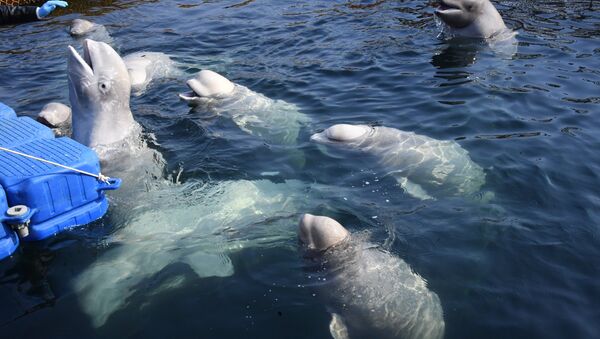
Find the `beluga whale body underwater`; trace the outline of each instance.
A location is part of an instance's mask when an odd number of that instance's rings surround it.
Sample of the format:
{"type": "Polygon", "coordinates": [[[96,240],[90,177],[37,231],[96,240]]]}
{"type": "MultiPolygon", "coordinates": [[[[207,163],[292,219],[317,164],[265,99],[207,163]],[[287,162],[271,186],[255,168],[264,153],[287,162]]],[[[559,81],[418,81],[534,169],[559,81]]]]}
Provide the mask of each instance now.
{"type": "Polygon", "coordinates": [[[295,145],[301,128],[309,121],[308,117],[300,112],[297,106],[281,100],[273,100],[244,86],[232,82],[218,73],[208,70],[202,70],[193,78],[186,82],[191,91],[179,95],[180,99],[186,102],[191,106],[198,106],[207,109],[217,115],[222,115],[230,118],[246,133],[262,138],[268,143],[275,145],[295,145]]]}
{"type": "Polygon", "coordinates": [[[460,196],[477,198],[480,189],[485,182],[485,174],[480,166],[473,162],[469,156],[467,151],[454,141],[441,141],[429,137],[382,126],[376,127],[361,125],[338,124],[330,127],[321,132],[311,135],[311,141],[333,148],[354,151],[360,156],[369,156],[388,175],[392,176],[409,195],[423,200],[449,196],[460,196]]]}
{"type": "MultiPolygon", "coordinates": [[[[106,43],[86,40],[82,56],[69,45],[68,72],[69,91],[73,118],[73,138],[97,151],[102,161],[104,174],[123,177],[121,189],[110,196],[112,204],[107,219],[114,232],[99,241],[102,248],[96,260],[74,278],[72,284],[84,312],[90,316],[93,326],[101,327],[115,314],[130,307],[130,297],[137,293],[145,293],[144,281],[151,279],[171,264],[184,263],[199,277],[224,277],[234,274],[234,268],[228,254],[243,247],[256,246],[269,239],[296,236],[292,229],[287,234],[276,225],[290,225],[285,220],[310,204],[322,203],[307,195],[308,185],[293,179],[276,183],[266,180],[231,180],[215,182],[193,181],[175,184],[158,174],[149,178],[145,171],[161,170],[162,157],[143,143],[141,126],[134,120],[129,104],[131,87],[127,67],[116,51],[106,43]],[[232,231],[244,239],[232,238],[232,231]],[[255,237],[253,232],[258,232],[261,237],[255,237]]],[[[181,279],[175,277],[157,288],[162,290],[180,287],[181,279]]]]}
{"type": "Polygon", "coordinates": [[[319,286],[319,292],[333,316],[329,327],[332,338],[393,338],[416,339],[443,339],[445,326],[441,304],[437,295],[428,289],[425,281],[404,261],[388,252],[378,248],[361,237],[352,234],[336,221],[328,217],[306,214],[301,217],[298,229],[298,236],[306,252],[306,257],[317,261],[325,275],[326,281],[319,286]]]}

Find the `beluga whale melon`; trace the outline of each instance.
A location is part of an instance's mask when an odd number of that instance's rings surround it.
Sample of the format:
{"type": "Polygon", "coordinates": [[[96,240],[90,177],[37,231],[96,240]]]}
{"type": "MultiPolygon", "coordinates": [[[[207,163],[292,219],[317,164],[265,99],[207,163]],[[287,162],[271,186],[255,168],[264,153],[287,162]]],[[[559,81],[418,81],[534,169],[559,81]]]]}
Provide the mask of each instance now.
{"type": "Polygon", "coordinates": [[[198,106],[220,115],[231,118],[241,129],[249,134],[262,138],[267,142],[274,145],[292,145],[296,144],[301,127],[308,122],[307,116],[301,113],[297,106],[281,100],[274,100],[238,84],[232,82],[218,73],[208,70],[202,70],[193,78],[186,82],[191,91],[179,95],[180,99],[192,106],[198,106]]]}
{"type": "Polygon", "coordinates": [[[454,141],[443,141],[417,134],[383,126],[375,127],[364,125],[339,124],[329,127],[322,132],[311,135],[311,141],[321,144],[334,149],[342,149],[354,151],[356,156],[361,158],[368,156],[365,162],[372,160],[388,175],[394,177],[406,193],[414,197],[425,200],[448,196],[459,196],[472,197],[477,195],[485,181],[485,174],[480,166],[473,162],[469,156],[467,151],[454,141]]]}
{"type": "Polygon", "coordinates": [[[332,338],[393,338],[416,339],[443,339],[445,325],[441,304],[437,295],[428,289],[425,280],[415,273],[408,264],[401,259],[371,244],[362,237],[353,235],[335,220],[328,217],[306,214],[301,217],[298,233],[307,257],[317,262],[320,271],[325,273],[324,282],[319,284],[319,292],[333,316],[329,328],[332,338]]]}

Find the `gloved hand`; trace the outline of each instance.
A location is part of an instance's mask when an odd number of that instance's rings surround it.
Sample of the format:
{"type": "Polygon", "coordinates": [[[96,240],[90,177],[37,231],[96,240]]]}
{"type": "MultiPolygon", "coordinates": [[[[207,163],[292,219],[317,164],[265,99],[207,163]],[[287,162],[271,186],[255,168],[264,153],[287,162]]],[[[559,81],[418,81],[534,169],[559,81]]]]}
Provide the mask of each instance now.
{"type": "Polygon", "coordinates": [[[40,7],[38,7],[37,12],[38,17],[41,18],[45,17],[55,10],[56,7],[63,7],[63,8],[68,6],[68,3],[65,1],[63,1],[52,0],[45,3],[40,7]]]}

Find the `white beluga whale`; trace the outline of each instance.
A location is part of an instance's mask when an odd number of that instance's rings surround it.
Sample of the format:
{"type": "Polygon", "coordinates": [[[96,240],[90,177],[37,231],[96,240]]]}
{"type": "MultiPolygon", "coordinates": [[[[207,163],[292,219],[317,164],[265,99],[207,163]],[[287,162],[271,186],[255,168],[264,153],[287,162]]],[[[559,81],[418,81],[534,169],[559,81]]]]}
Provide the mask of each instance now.
{"type": "MultiPolygon", "coordinates": [[[[266,180],[247,181],[247,180],[200,183],[188,183],[151,192],[143,197],[143,201],[135,209],[124,214],[118,224],[119,231],[106,240],[109,248],[101,253],[98,259],[76,277],[73,284],[83,309],[90,317],[95,328],[104,325],[113,313],[128,308],[128,297],[137,292],[144,292],[144,279],[150,279],[170,264],[181,263],[187,264],[198,277],[226,277],[234,274],[234,267],[228,256],[230,252],[260,244],[266,238],[281,238],[290,222],[311,198],[306,194],[307,184],[294,180],[276,183],[266,180]],[[253,238],[236,241],[235,232],[254,232],[260,232],[260,238],[253,238]],[[261,223],[267,231],[262,233],[256,229],[261,223]],[[275,218],[282,218],[280,224],[274,224],[275,218]]],[[[291,230],[284,238],[293,240],[295,231],[291,230]]]]}
{"type": "Polygon", "coordinates": [[[371,156],[377,165],[383,169],[387,175],[394,177],[408,195],[421,199],[432,199],[445,196],[455,196],[476,197],[481,187],[485,182],[485,174],[480,166],[473,162],[470,158],[467,151],[454,141],[441,141],[425,136],[386,127],[373,127],[365,125],[357,125],[339,124],[330,127],[320,133],[311,136],[311,141],[335,148],[357,151],[360,156],[371,156]]]}
{"type": "Polygon", "coordinates": [[[439,0],[439,7],[435,11],[435,16],[442,21],[444,28],[441,35],[453,39],[458,39],[457,43],[462,44],[461,49],[473,49],[477,46],[470,46],[460,39],[484,39],[488,46],[498,55],[504,58],[511,58],[517,53],[518,43],[516,37],[517,33],[507,28],[501,16],[492,3],[488,0],[439,0]]]}
{"type": "Polygon", "coordinates": [[[71,113],[71,108],[64,104],[56,102],[50,102],[44,106],[37,116],[37,121],[51,128],[58,128],[66,125],[70,125],[71,113]]]}
{"type": "Polygon", "coordinates": [[[168,55],[158,52],[136,52],[122,57],[130,76],[132,90],[134,95],[141,95],[152,80],[170,76],[174,74],[175,64],[168,55]]]}
{"type": "Polygon", "coordinates": [[[508,30],[501,16],[492,3],[488,0],[439,0],[439,6],[435,13],[448,27],[453,35],[472,38],[482,38],[486,39],[508,30]]]}
{"type": "Polygon", "coordinates": [[[388,252],[376,247],[361,236],[354,236],[335,220],[328,217],[306,214],[301,217],[298,233],[301,243],[305,246],[309,258],[316,259],[325,275],[325,282],[319,285],[319,291],[333,317],[329,327],[331,335],[335,338],[379,338],[438,339],[443,338],[445,326],[441,304],[437,295],[428,289],[425,280],[415,273],[407,263],[388,252]]]}
{"type": "Polygon", "coordinates": [[[78,38],[86,38],[104,42],[108,43],[112,43],[112,38],[104,26],[84,19],[74,19],[70,25],[69,32],[73,37],[78,38]]]}
{"type": "Polygon", "coordinates": [[[230,118],[244,131],[249,134],[263,138],[267,142],[274,145],[292,145],[296,143],[301,127],[308,122],[307,116],[301,113],[296,106],[281,100],[273,100],[259,93],[253,91],[241,85],[233,83],[218,73],[208,70],[202,70],[194,78],[187,81],[188,86],[192,91],[178,96],[190,105],[203,107],[217,115],[222,115],[230,118]]]}

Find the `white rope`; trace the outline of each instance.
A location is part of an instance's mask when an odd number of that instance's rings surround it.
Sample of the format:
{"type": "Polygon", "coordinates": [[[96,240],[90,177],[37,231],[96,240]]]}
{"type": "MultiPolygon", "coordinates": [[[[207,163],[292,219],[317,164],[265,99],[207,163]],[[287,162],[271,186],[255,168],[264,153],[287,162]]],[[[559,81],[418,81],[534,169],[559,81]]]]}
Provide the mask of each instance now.
{"type": "Polygon", "coordinates": [[[86,175],[97,178],[100,181],[107,183],[109,183],[110,178],[101,174],[102,173],[96,174],[98,175],[92,173],[67,166],[51,161],[30,155],[9,149],[8,148],[0,147],[0,151],[1,150],[18,155],[56,166],[86,175]]]}

